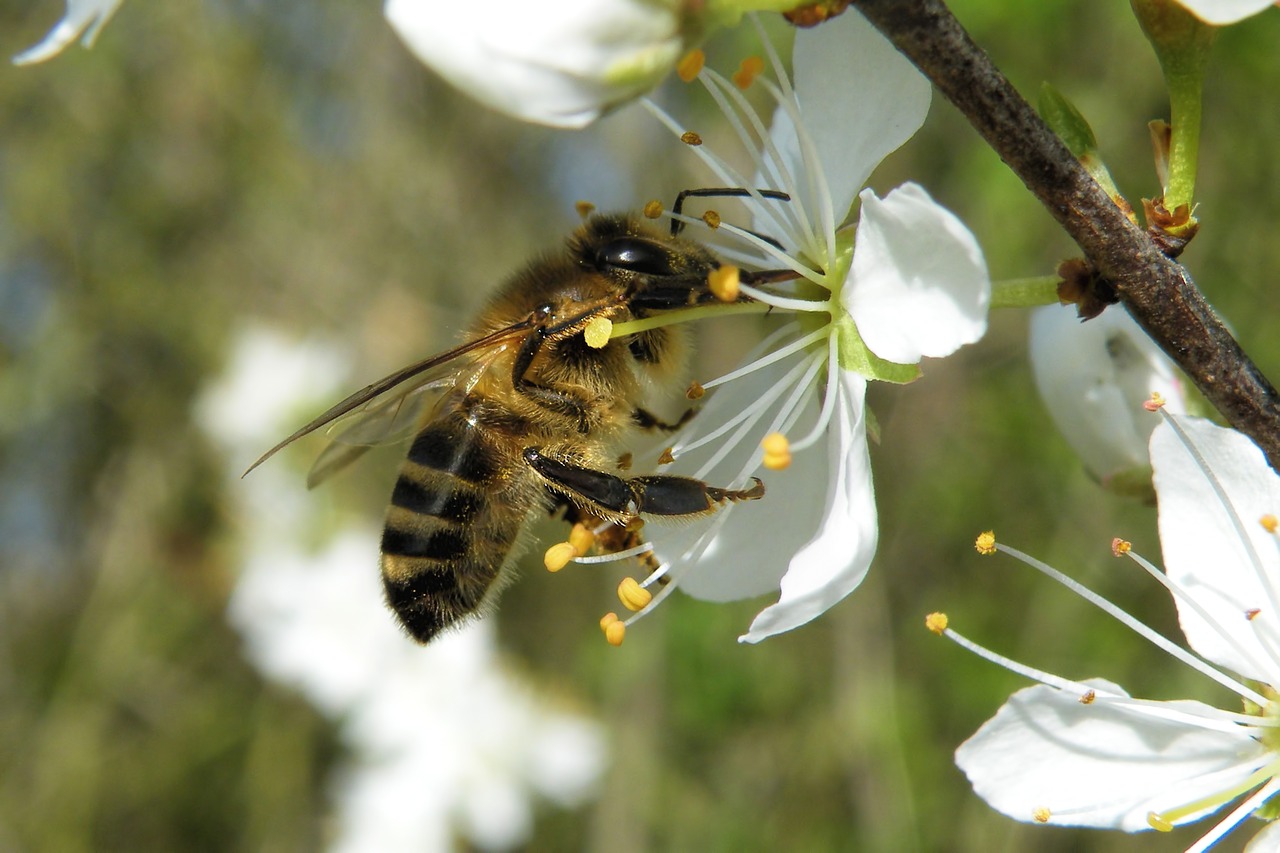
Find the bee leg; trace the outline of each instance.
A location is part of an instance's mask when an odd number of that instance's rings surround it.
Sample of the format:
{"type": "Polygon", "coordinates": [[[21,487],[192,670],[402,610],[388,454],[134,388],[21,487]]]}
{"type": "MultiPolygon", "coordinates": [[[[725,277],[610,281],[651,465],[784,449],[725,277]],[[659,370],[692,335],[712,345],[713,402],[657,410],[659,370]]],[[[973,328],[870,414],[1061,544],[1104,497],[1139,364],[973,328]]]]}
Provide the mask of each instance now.
{"type": "Polygon", "coordinates": [[[590,425],[587,419],[587,404],[577,397],[569,393],[555,390],[538,384],[525,376],[538,352],[547,339],[548,333],[546,328],[540,326],[534,328],[524,340],[514,360],[512,375],[513,387],[517,392],[531,397],[548,409],[577,419],[580,433],[589,433],[590,425]]]}
{"type": "Polygon", "coordinates": [[[687,409],[675,423],[665,422],[646,409],[637,407],[632,413],[632,420],[639,428],[647,430],[657,430],[670,433],[676,431],[691,419],[696,414],[696,409],[692,408],[687,409]]]}
{"type": "Polygon", "coordinates": [[[523,454],[525,461],[557,490],[590,506],[599,508],[603,514],[628,518],[643,514],[663,516],[694,516],[710,513],[723,503],[758,499],[764,496],[764,483],[754,477],[752,487],[742,490],[722,489],[692,478],[668,475],[643,476],[624,479],[611,474],[557,460],[542,454],[538,448],[526,448],[523,454]]]}

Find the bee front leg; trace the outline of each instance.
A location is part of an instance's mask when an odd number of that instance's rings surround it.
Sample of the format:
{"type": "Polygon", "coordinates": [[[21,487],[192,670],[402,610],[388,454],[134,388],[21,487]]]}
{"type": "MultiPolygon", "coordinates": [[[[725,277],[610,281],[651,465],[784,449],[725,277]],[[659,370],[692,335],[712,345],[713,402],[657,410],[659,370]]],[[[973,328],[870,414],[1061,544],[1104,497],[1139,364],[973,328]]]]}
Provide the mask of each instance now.
{"type": "Polygon", "coordinates": [[[696,479],[670,475],[658,475],[627,478],[564,462],[545,455],[537,448],[526,448],[523,454],[525,461],[549,482],[556,491],[596,509],[603,517],[630,518],[642,514],[662,516],[695,516],[710,513],[723,503],[760,499],[765,493],[763,482],[754,477],[752,487],[741,491],[715,487],[696,479]]]}

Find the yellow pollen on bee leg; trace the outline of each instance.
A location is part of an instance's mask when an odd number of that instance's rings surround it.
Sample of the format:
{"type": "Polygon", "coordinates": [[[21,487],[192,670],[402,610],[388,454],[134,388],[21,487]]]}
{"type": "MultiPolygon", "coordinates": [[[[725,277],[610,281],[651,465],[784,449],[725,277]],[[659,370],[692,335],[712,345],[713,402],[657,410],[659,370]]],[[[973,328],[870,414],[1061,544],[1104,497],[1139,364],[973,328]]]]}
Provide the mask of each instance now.
{"type": "Polygon", "coordinates": [[[618,587],[617,592],[619,599],[626,608],[634,612],[640,611],[652,601],[652,594],[645,589],[633,578],[627,577],[622,580],[618,587]]]}
{"type": "Polygon", "coordinates": [[[725,264],[710,272],[708,276],[708,285],[713,295],[723,302],[734,302],[738,297],[740,289],[740,271],[736,266],[725,264]]]}
{"type": "Polygon", "coordinates": [[[1033,809],[1032,814],[1033,820],[1039,823],[1048,823],[1052,817],[1052,813],[1049,808],[1041,806],[1033,809]]]}
{"type": "Polygon", "coordinates": [[[975,542],[975,548],[979,554],[988,555],[996,552],[996,541],[993,530],[980,533],[975,542]]]}
{"type": "Polygon", "coordinates": [[[1150,827],[1161,832],[1170,832],[1174,828],[1173,824],[1156,812],[1152,811],[1147,814],[1147,822],[1150,827]]]}
{"type": "Polygon", "coordinates": [[[746,58],[741,62],[739,68],[732,76],[732,80],[738,88],[744,90],[750,87],[756,78],[765,68],[765,63],[761,57],[752,55],[746,58]]]}
{"type": "Polygon", "coordinates": [[[777,432],[768,435],[762,440],[761,445],[763,453],[762,464],[767,469],[777,471],[783,470],[790,466],[792,459],[789,442],[784,434],[777,432]]]}
{"type": "Polygon", "coordinates": [[[584,554],[594,545],[595,534],[582,523],[576,523],[572,528],[568,540],[568,544],[576,550],[578,557],[584,554]]]}
{"type": "Polygon", "coordinates": [[[699,146],[703,144],[703,141],[701,137],[698,133],[691,131],[682,132],[680,139],[684,143],[691,146],[699,146]]]}
{"type": "Polygon", "coordinates": [[[1259,520],[1260,524],[1267,533],[1275,534],[1280,526],[1280,521],[1275,514],[1267,513],[1262,516],[1259,520]]]}
{"type": "Polygon", "coordinates": [[[1143,408],[1149,412],[1155,412],[1164,407],[1166,403],[1166,399],[1158,392],[1152,392],[1150,398],[1143,403],[1143,408]]]}
{"type": "Polygon", "coordinates": [[[664,213],[664,205],[659,200],[650,200],[644,206],[642,210],[643,215],[649,219],[657,219],[664,213]]]}
{"type": "Polygon", "coordinates": [[[705,64],[705,53],[700,48],[689,51],[677,64],[676,69],[678,77],[685,83],[690,83],[698,76],[705,64]]]}
{"type": "Polygon", "coordinates": [[[589,321],[583,332],[584,338],[589,347],[597,349],[603,348],[609,341],[613,326],[612,322],[608,317],[596,316],[589,321]]]}
{"type": "Polygon", "coordinates": [[[1112,540],[1111,549],[1114,556],[1119,557],[1123,556],[1129,553],[1132,547],[1130,542],[1118,537],[1112,540]]]}
{"type": "Polygon", "coordinates": [[[941,612],[935,612],[927,615],[925,619],[925,625],[928,630],[936,634],[941,635],[947,630],[949,622],[947,615],[941,612]]]}
{"type": "Polygon", "coordinates": [[[592,202],[584,200],[580,200],[575,203],[575,210],[581,218],[585,219],[597,208],[592,202]]]}
{"type": "Polygon", "coordinates": [[[560,571],[570,562],[584,553],[580,551],[570,542],[560,542],[548,548],[544,555],[544,565],[548,571],[554,573],[560,571]]]}

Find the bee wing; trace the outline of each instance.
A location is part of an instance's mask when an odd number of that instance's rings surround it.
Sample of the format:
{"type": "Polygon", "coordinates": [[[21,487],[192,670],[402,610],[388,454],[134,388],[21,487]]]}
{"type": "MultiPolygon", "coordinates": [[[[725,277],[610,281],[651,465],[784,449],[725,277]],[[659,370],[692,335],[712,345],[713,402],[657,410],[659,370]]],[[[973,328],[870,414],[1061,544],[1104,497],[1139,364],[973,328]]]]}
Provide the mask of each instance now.
{"type": "MultiPolygon", "coordinates": [[[[522,336],[539,322],[541,315],[535,312],[524,319],[443,353],[433,356],[401,369],[342,400],[263,454],[243,473],[242,478],[286,446],[350,413],[367,409],[379,415],[384,410],[395,413],[391,423],[399,423],[404,400],[418,391],[451,382],[463,368],[456,361],[469,354],[479,352],[493,357],[511,341],[522,336]]],[[[362,453],[355,444],[345,443],[354,453],[344,464],[348,464],[362,453]]],[[[353,424],[351,430],[360,425],[353,424]]]]}
{"type": "Polygon", "coordinates": [[[357,460],[374,446],[396,442],[401,439],[420,422],[425,410],[438,401],[439,393],[455,386],[461,371],[455,365],[449,364],[452,369],[445,374],[434,378],[428,375],[420,376],[421,384],[413,383],[402,389],[397,388],[371,400],[363,406],[336,418],[329,426],[330,442],[313,464],[307,476],[307,488],[312,489],[357,460]]]}

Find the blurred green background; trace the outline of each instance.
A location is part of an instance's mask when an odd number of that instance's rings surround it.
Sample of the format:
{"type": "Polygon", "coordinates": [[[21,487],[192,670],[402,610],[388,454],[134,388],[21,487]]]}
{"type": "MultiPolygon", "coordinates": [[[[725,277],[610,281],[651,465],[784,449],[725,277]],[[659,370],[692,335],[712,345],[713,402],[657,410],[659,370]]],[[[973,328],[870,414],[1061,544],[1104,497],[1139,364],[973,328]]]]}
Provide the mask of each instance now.
{"type": "MultiPolygon", "coordinates": [[[[263,325],[300,340],[319,335],[350,347],[350,388],[445,346],[496,282],[575,225],[574,199],[619,210],[707,180],[646,115],[626,111],[579,135],[518,124],[468,103],[411,59],[371,3],[126,2],[90,52],[75,47],[43,66],[0,70],[0,850],[212,849],[315,850],[331,837],[330,771],[344,760],[334,727],[291,690],[261,680],[224,615],[238,569],[242,500],[223,474],[252,460],[224,458],[192,419],[197,396],[223,369],[237,333],[263,325]]],[[[1198,835],[1140,836],[1022,827],[975,798],[951,754],[1023,681],[925,632],[923,615],[945,609],[958,630],[1011,656],[1070,677],[1105,676],[1144,696],[1232,701],[1063,590],[1005,558],[979,559],[970,542],[983,528],[1057,565],[1173,637],[1179,634],[1167,594],[1108,552],[1116,534],[1158,558],[1154,511],[1101,492],[1082,471],[1037,400],[1025,358],[1026,316],[997,312],[986,340],[947,361],[927,364],[922,382],[871,392],[884,437],[872,451],[883,537],[871,577],[856,594],[808,627],[750,648],[734,641],[765,601],[714,606],[677,596],[612,650],[595,627],[617,578],[578,569],[550,577],[533,562],[495,617],[504,653],[528,678],[570,696],[608,727],[612,759],[596,800],[578,811],[539,810],[533,850],[1171,850],[1198,835]]],[[[1280,342],[1269,288],[1280,263],[1275,44],[1280,44],[1280,12],[1222,32],[1208,86],[1198,200],[1203,229],[1182,259],[1266,374],[1280,377],[1280,342]]],[[[1024,94],[1050,80],[1090,118],[1119,187],[1133,201],[1157,193],[1145,122],[1167,114],[1158,68],[1125,4],[956,0],[953,9],[1024,94]]],[[[977,233],[996,279],[1048,274],[1074,247],[950,106],[937,100],[925,129],[874,176],[878,191],[917,179],[977,233]]],[[[379,522],[397,461],[394,451],[339,479],[320,494],[326,516],[379,522]]],[[[53,0],[0,2],[0,56],[37,42],[64,10],[53,0]]],[[[734,63],[749,49],[748,32],[718,36],[708,53],[734,63]]],[[[708,329],[710,355],[720,340],[754,333],[727,320],[708,329]]],[[[299,491],[314,444],[271,462],[296,469],[299,491]]],[[[661,96],[672,105],[685,93],[669,84],[661,96]]]]}

